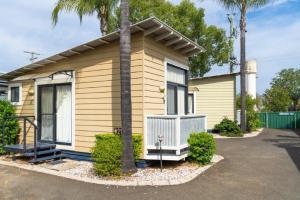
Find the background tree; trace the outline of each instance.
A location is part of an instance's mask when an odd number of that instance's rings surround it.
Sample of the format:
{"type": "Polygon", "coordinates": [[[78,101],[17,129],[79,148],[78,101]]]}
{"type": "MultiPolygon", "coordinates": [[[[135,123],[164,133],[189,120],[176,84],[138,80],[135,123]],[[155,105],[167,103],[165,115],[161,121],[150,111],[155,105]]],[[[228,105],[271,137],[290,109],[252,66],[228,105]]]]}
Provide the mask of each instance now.
{"type": "Polygon", "coordinates": [[[264,94],[264,110],[266,111],[281,112],[291,110],[295,110],[300,109],[297,105],[299,100],[300,100],[300,69],[292,68],[288,68],[290,69],[284,69],[277,74],[272,80],[271,84],[271,88],[266,90],[264,94]]]}
{"type": "Polygon", "coordinates": [[[131,173],[136,171],[134,156],[132,136],[132,115],[131,92],[131,41],[130,25],[129,16],[129,7],[128,0],[121,0],[120,8],[121,12],[121,16],[120,19],[121,23],[120,34],[120,66],[121,88],[121,111],[122,131],[122,135],[123,151],[121,161],[122,159],[122,173],[131,173]]]}
{"type": "MultiPolygon", "coordinates": [[[[189,66],[193,76],[202,76],[209,71],[213,65],[222,65],[228,62],[229,46],[225,31],[215,26],[208,26],[204,20],[205,15],[204,13],[204,9],[196,7],[194,3],[189,0],[184,0],[179,3],[181,4],[176,5],[166,0],[130,0],[129,4],[130,6],[130,22],[135,23],[150,17],[155,16],[162,20],[187,37],[204,47],[206,51],[189,59],[189,66]]],[[[117,10],[116,15],[119,15],[119,10],[117,10]]]]}
{"type": "Polygon", "coordinates": [[[241,127],[242,131],[246,131],[247,126],[246,125],[246,115],[245,111],[246,107],[246,91],[245,76],[246,54],[246,16],[248,9],[261,7],[262,6],[266,5],[270,0],[218,0],[220,3],[228,9],[236,10],[240,11],[240,61],[241,93],[241,127]]]}
{"type": "Polygon", "coordinates": [[[109,32],[114,28],[114,18],[111,13],[114,13],[114,9],[115,9],[119,2],[119,0],[58,0],[58,1],[55,7],[52,12],[52,21],[54,26],[56,25],[58,21],[58,17],[59,13],[63,11],[70,12],[76,12],[79,17],[81,23],[84,15],[92,15],[96,13],[99,20],[100,26],[100,33],[101,31],[102,35],[106,35],[109,32]]]}

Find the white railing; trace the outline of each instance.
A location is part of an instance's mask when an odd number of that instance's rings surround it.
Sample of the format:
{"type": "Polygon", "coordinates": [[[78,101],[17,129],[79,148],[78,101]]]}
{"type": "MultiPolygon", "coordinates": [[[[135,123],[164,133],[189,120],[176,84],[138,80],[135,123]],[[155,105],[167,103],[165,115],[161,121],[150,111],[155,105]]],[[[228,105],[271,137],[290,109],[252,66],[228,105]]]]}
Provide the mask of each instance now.
{"type": "Polygon", "coordinates": [[[175,150],[177,155],[179,155],[181,150],[189,146],[188,145],[187,141],[191,133],[202,132],[207,130],[207,124],[205,115],[186,115],[182,116],[170,115],[150,115],[145,117],[145,133],[144,141],[145,143],[145,152],[147,155],[147,151],[153,149],[159,149],[159,139],[160,135],[163,138],[162,143],[162,150],[175,150]]]}

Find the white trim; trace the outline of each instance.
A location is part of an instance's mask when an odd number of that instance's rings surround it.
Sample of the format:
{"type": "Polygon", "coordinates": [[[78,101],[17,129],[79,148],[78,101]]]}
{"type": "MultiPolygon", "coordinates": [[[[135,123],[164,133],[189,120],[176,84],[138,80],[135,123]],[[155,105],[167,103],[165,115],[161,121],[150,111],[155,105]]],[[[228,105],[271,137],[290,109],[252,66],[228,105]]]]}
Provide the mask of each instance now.
{"type": "Polygon", "coordinates": [[[193,113],[190,113],[188,114],[197,115],[196,102],[196,93],[197,95],[196,91],[189,91],[188,94],[192,94],[193,96],[193,109],[194,107],[193,113]]]}
{"type": "Polygon", "coordinates": [[[167,58],[165,58],[165,62],[175,66],[183,69],[189,71],[189,67],[186,65],[174,60],[167,58]]]}
{"type": "MultiPolygon", "coordinates": [[[[164,110],[165,108],[164,114],[167,115],[167,75],[168,71],[167,70],[167,64],[170,64],[185,70],[189,71],[189,70],[188,66],[181,63],[179,63],[179,62],[169,58],[165,57],[164,64],[164,85],[165,89],[164,94],[164,110]]],[[[187,86],[188,88],[188,85],[187,86]]]]}
{"type": "MultiPolygon", "coordinates": [[[[41,85],[55,84],[66,83],[71,83],[72,91],[72,144],[70,145],[57,145],[56,144],[57,148],[68,150],[75,150],[75,115],[76,117],[75,112],[75,98],[75,73],[73,70],[73,78],[67,77],[68,78],[63,77],[68,75],[63,75],[57,74],[59,75],[54,75],[54,79],[53,80],[50,78],[40,78],[35,80],[35,117],[37,120],[37,113],[38,107],[37,109],[38,103],[38,86],[41,85]]],[[[37,121],[34,122],[37,124],[37,121]]]]}
{"type": "Polygon", "coordinates": [[[10,104],[17,106],[18,106],[22,105],[23,101],[22,101],[23,99],[22,98],[23,94],[22,89],[23,89],[22,87],[22,83],[9,83],[8,86],[8,101],[12,103],[10,104]],[[11,102],[11,91],[11,87],[19,87],[19,101],[17,102],[11,102]]]}

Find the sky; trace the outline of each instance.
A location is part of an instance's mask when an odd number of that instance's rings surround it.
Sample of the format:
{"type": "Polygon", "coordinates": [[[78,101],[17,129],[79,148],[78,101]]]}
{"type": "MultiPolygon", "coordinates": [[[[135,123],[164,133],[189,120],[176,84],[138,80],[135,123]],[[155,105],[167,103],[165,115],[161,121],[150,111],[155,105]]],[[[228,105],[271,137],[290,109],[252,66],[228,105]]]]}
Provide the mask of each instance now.
{"type": "MultiPolygon", "coordinates": [[[[44,58],[99,37],[98,19],[94,16],[85,16],[81,25],[76,15],[64,13],[60,15],[59,22],[55,28],[51,22],[51,12],[57,0],[15,0],[13,1],[1,1],[0,14],[0,72],[8,72],[29,63],[29,55],[25,54],[24,51],[34,51],[40,53],[39,59],[44,58]]],[[[258,64],[257,85],[257,92],[261,94],[268,87],[271,80],[281,69],[292,67],[296,68],[300,68],[300,0],[276,0],[261,8],[250,11],[247,16],[247,30],[246,55],[248,60],[256,59],[258,64]]],[[[195,0],[196,5],[205,9],[205,17],[207,24],[224,28],[228,32],[229,25],[226,14],[230,12],[222,7],[216,0],[195,0]]],[[[215,65],[209,75],[228,73],[228,66],[220,67],[215,65]]],[[[235,48],[235,55],[239,58],[239,41],[236,39],[235,48]]],[[[236,26],[240,17],[236,14],[236,26]]],[[[179,3],[181,0],[171,0],[175,3],[179,3]]]]}

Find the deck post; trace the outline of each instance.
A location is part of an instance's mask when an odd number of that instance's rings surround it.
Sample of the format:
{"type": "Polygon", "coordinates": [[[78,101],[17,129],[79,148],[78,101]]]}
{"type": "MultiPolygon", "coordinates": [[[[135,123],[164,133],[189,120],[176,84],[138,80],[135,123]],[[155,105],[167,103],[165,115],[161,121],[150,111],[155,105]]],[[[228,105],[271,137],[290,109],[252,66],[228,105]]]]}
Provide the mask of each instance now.
{"type": "Polygon", "coordinates": [[[34,161],[38,160],[37,159],[37,133],[36,133],[39,127],[37,126],[38,127],[34,128],[34,161]]]}
{"type": "Polygon", "coordinates": [[[24,116],[23,121],[23,144],[24,154],[26,151],[26,119],[24,116]]]}
{"type": "Polygon", "coordinates": [[[177,148],[176,153],[176,155],[180,155],[180,138],[181,126],[180,122],[181,124],[181,120],[180,116],[177,116],[176,121],[176,150],[177,148]]]}

